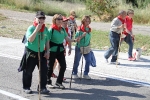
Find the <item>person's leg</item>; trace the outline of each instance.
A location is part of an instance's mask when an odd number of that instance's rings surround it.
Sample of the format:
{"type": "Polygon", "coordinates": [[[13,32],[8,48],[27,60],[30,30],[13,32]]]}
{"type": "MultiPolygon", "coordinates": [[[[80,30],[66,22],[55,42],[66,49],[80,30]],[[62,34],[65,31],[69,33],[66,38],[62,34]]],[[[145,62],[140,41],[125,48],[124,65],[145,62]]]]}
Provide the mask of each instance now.
{"type": "MultiPolygon", "coordinates": [[[[38,61],[37,58],[32,57],[34,56],[29,56],[29,58],[27,60],[27,65],[26,69],[23,70],[23,80],[22,78],[23,84],[23,89],[30,89],[32,81],[32,73],[35,68],[37,61],[38,61]]],[[[32,55],[31,53],[30,55],[32,55]]]]}
{"type": "Polygon", "coordinates": [[[133,44],[132,38],[130,34],[129,33],[125,39],[125,41],[129,46],[128,52],[128,56],[129,58],[132,57],[133,44]]]}
{"type": "Polygon", "coordinates": [[[50,52],[49,64],[48,68],[47,77],[47,84],[52,84],[51,79],[52,74],[53,72],[53,68],[55,61],[56,57],[56,53],[54,52],[50,52]]]}
{"type": "Polygon", "coordinates": [[[79,62],[81,58],[82,53],[81,55],[80,51],[80,47],[79,49],[76,45],[75,50],[75,54],[73,68],[73,73],[71,74],[76,75],[77,75],[78,71],[79,62]]]}
{"type": "Polygon", "coordinates": [[[120,39],[120,35],[118,33],[114,33],[116,34],[113,34],[112,43],[111,43],[113,46],[114,50],[112,54],[112,57],[111,62],[116,62],[118,54],[119,44],[120,41],[121,43],[120,39]]]}
{"type": "Polygon", "coordinates": [[[88,75],[89,71],[89,69],[91,62],[91,53],[87,53],[89,54],[84,54],[85,62],[85,68],[84,75],[88,75]]]}
{"type": "MultiPolygon", "coordinates": [[[[53,72],[54,70],[56,69],[57,63],[57,59],[56,59],[53,67],[53,72]]],[[[57,78],[57,75],[54,74],[54,71],[52,74],[51,78],[52,77],[57,78]]]]}
{"type": "Polygon", "coordinates": [[[58,77],[56,83],[62,84],[64,75],[66,68],[66,62],[63,50],[62,52],[60,52],[57,56],[58,63],[60,64],[60,69],[58,77]]]}
{"type": "MultiPolygon", "coordinates": [[[[41,84],[40,82],[41,86],[41,89],[46,89],[47,79],[47,71],[48,69],[47,64],[47,60],[44,56],[43,58],[43,55],[41,55],[41,66],[40,70],[41,74],[40,72],[41,76],[40,79],[41,77],[41,84]]],[[[39,63],[37,64],[38,66],[39,69],[39,63]]]]}
{"type": "Polygon", "coordinates": [[[116,62],[118,54],[119,45],[119,41],[114,41],[115,47],[113,54],[112,52],[112,57],[111,62],[116,62]]]}
{"type": "Polygon", "coordinates": [[[73,36],[74,32],[72,30],[71,32],[71,39],[73,39],[73,36]]]}
{"type": "Polygon", "coordinates": [[[111,46],[106,52],[104,55],[105,59],[107,59],[113,54],[116,49],[117,45],[116,44],[116,35],[118,34],[111,31],[110,33],[110,37],[109,37],[111,45],[111,46]]]}

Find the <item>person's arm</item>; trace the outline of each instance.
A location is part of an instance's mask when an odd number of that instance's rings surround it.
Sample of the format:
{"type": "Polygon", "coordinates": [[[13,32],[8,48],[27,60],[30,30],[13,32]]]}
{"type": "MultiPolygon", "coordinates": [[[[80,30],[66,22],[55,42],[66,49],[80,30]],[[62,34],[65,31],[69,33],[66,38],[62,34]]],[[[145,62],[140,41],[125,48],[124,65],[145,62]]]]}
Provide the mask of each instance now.
{"type": "Polygon", "coordinates": [[[69,52],[68,50],[68,55],[72,54],[71,53],[72,47],[72,43],[70,42],[68,42],[69,52]]]}
{"type": "Polygon", "coordinates": [[[67,35],[65,38],[66,41],[71,42],[77,42],[77,39],[70,39],[67,35]]]}
{"type": "Polygon", "coordinates": [[[47,59],[49,59],[50,54],[49,49],[50,49],[49,46],[49,40],[48,40],[45,45],[45,52],[44,57],[47,59]]]}
{"type": "Polygon", "coordinates": [[[124,24],[119,25],[121,26],[118,25],[119,21],[120,20],[116,18],[112,20],[114,21],[111,22],[111,30],[114,30],[115,31],[119,29],[124,28],[124,24]]]}
{"type": "Polygon", "coordinates": [[[38,33],[42,26],[42,24],[38,24],[34,31],[33,32],[29,37],[28,40],[29,42],[33,42],[34,41],[37,34],[38,33]]]}

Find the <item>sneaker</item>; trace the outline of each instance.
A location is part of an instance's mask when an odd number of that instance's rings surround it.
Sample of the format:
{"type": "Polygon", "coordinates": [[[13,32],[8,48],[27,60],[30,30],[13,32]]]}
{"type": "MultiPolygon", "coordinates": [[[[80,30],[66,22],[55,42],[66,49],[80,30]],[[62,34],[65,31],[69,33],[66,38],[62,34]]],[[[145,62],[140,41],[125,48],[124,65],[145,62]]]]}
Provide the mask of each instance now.
{"type": "Polygon", "coordinates": [[[59,87],[61,89],[65,89],[65,86],[61,85],[63,84],[58,83],[54,84],[59,87]]]}
{"type": "Polygon", "coordinates": [[[32,92],[32,90],[30,89],[24,89],[23,91],[27,94],[31,94],[32,92]]]}
{"type": "Polygon", "coordinates": [[[108,59],[105,58],[105,62],[108,63],[109,63],[108,59]]]}
{"type": "Polygon", "coordinates": [[[48,89],[49,88],[54,89],[55,87],[55,86],[51,84],[48,84],[46,85],[48,89]]]}
{"type": "Polygon", "coordinates": [[[56,76],[53,72],[51,76],[52,77],[57,78],[57,74],[56,76]]]}
{"type": "Polygon", "coordinates": [[[50,91],[45,88],[46,89],[41,89],[41,93],[40,91],[41,94],[46,94],[50,92],[50,91]]]}
{"type": "Polygon", "coordinates": [[[128,60],[131,61],[135,61],[136,59],[132,57],[129,57],[128,60]]]}
{"type": "Polygon", "coordinates": [[[77,79],[80,77],[77,75],[72,75],[72,78],[77,79]]]}
{"type": "Polygon", "coordinates": [[[53,81],[49,80],[48,79],[46,87],[47,86],[49,88],[53,88],[51,89],[55,88],[52,84],[52,82],[53,81]]]}
{"type": "Polygon", "coordinates": [[[83,78],[89,80],[92,78],[88,75],[83,75],[83,78]]]}
{"type": "Polygon", "coordinates": [[[114,65],[118,64],[116,65],[120,65],[120,62],[110,62],[110,64],[114,65]]]}

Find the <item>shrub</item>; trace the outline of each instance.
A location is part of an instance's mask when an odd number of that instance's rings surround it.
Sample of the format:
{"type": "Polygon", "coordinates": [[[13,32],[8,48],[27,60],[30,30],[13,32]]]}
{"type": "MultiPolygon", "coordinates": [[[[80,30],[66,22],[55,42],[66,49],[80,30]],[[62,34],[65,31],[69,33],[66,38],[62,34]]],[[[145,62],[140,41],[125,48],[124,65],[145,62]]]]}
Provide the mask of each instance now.
{"type": "Polygon", "coordinates": [[[109,20],[110,18],[110,17],[114,16],[112,14],[114,13],[112,13],[116,8],[118,4],[117,0],[116,1],[110,0],[86,0],[86,8],[90,10],[94,13],[100,18],[98,19],[101,19],[103,15],[107,15],[108,17],[109,20]]]}

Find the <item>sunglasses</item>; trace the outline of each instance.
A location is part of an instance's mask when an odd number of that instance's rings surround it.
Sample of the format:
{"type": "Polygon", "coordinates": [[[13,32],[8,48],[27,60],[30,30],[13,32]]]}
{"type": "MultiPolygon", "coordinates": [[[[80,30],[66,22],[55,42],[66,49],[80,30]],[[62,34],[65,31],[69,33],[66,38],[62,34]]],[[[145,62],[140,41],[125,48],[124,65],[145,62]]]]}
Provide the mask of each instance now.
{"type": "Polygon", "coordinates": [[[64,20],[61,18],[56,18],[56,20],[64,20]]]}
{"type": "Polygon", "coordinates": [[[39,17],[38,19],[41,19],[45,20],[47,18],[43,17],[39,17]]]}

